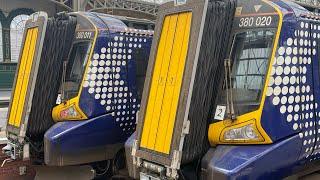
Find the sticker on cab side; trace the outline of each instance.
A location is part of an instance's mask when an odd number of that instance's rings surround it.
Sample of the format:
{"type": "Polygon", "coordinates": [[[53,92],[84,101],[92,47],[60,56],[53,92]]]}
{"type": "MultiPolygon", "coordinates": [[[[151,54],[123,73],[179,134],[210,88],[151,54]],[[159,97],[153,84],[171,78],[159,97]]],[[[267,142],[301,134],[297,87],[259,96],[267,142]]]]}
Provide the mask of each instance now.
{"type": "Polygon", "coordinates": [[[75,39],[78,40],[86,40],[93,39],[94,37],[94,32],[92,31],[77,31],[75,35],[75,39]]]}
{"type": "Polygon", "coordinates": [[[214,119],[217,120],[224,120],[224,118],[226,110],[226,106],[224,106],[218,105],[216,109],[214,119]]]}

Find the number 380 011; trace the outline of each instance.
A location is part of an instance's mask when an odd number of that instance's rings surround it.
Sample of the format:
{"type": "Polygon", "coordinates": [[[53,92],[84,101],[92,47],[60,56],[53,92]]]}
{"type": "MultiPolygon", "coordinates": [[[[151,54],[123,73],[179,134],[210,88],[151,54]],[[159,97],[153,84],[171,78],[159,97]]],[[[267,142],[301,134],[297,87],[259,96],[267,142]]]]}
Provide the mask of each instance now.
{"type": "Polygon", "coordinates": [[[272,22],[272,17],[270,16],[259,16],[255,17],[246,17],[240,18],[239,27],[243,27],[260,26],[270,26],[272,22]]]}

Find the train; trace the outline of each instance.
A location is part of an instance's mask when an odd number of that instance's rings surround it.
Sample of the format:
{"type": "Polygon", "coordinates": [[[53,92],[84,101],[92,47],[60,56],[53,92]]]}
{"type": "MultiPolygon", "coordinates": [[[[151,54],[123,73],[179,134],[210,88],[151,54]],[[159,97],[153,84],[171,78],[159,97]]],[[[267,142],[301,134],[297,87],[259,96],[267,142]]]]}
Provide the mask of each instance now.
{"type": "MultiPolygon", "coordinates": [[[[282,179],[306,170],[311,165],[317,171],[316,164],[320,158],[319,115],[319,63],[320,15],[310,11],[295,2],[283,0],[217,1],[206,0],[172,1],[160,7],[155,30],[155,42],[150,53],[158,56],[150,56],[148,72],[143,95],[136,133],[126,143],[127,162],[131,178],[147,179],[282,179]],[[175,47],[180,34],[176,32],[187,32],[183,48],[187,48],[183,57],[185,63],[179,66],[181,73],[174,77],[176,89],[172,90],[169,83],[171,83],[170,70],[176,64],[163,65],[166,61],[157,57],[163,53],[163,42],[168,43],[175,47]],[[165,79],[163,84],[157,82],[157,77],[165,79]],[[162,71],[161,67],[169,67],[169,71],[162,71]],[[183,23],[180,18],[186,18],[183,23]],[[163,37],[168,38],[164,42],[163,37]]],[[[175,61],[174,48],[168,58],[170,62],[175,61]]]]}
{"type": "MultiPolygon", "coordinates": [[[[73,166],[81,164],[91,164],[100,175],[110,170],[110,164],[117,165],[119,158],[125,158],[130,177],[136,179],[278,179],[289,178],[305,171],[310,172],[318,170],[317,163],[320,157],[320,127],[318,107],[320,99],[320,74],[318,56],[320,37],[320,15],[294,2],[285,0],[180,0],[163,3],[159,9],[154,31],[130,28],[124,23],[130,20],[91,12],[82,12],[57,15],[51,22],[44,13],[36,14],[27,22],[24,44],[20,59],[13,97],[9,110],[7,135],[10,142],[5,150],[14,159],[31,154],[34,159],[42,159],[47,166],[73,166]],[[64,32],[50,34],[48,27],[55,27],[54,23],[67,25],[64,32]],[[61,43],[47,43],[59,38],[66,39],[61,43]],[[34,71],[27,72],[19,66],[28,67],[34,71]],[[62,45],[70,47],[60,49],[62,45]],[[28,64],[28,59],[35,59],[28,64]]],[[[145,22],[147,27],[154,27],[150,22],[145,22]]]]}
{"type": "Polygon", "coordinates": [[[123,148],[125,140],[135,131],[135,118],[139,107],[153,33],[152,28],[153,22],[148,20],[139,20],[140,29],[135,29],[126,25],[136,23],[135,19],[90,12],[84,12],[60,13],[53,17],[48,17],[44,11],[32,14],[26,25],[21,53],[12,93],[12,98],[9,108],[6,132],[8,139],[8,145],[2,150],[14,160],[22,159],[26,160],[30,159],[32,163],[44,165],[48,167],[59,167],[76,166],[87,164],[93,167],[97,176],[110,176],[115,169],[124,161],[123,148]]]}

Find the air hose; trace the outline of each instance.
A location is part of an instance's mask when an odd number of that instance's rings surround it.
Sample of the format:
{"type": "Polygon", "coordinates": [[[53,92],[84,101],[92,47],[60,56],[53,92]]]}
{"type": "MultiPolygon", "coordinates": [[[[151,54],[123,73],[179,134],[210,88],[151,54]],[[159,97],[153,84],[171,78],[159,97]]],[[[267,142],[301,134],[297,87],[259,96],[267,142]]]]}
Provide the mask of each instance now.
{"type": "Polygon", "coordinates": [[[208,123],[213,110],[213,106],[218,93],[220,83],[223,78],[223,66],[224,60],[227,54],[232,25],[236,4],[235,0],[218,1],[214,0],[209,0],[206,18],[203,33],[195,79],[194,81],[193,92],[191,100],[189,113],[190,127],[189,133],[186,137],[183,148],[182,159],[182,164],[188,163],[202,156],[206,152],[209,147],[207,135],[208,129],[208,123]]]}

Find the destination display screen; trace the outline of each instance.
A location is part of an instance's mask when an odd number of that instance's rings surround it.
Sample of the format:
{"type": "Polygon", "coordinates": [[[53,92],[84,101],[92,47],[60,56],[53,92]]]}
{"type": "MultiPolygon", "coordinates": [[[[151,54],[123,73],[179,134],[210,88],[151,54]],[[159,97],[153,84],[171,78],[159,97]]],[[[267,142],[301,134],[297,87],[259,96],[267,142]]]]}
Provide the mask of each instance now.
{"type": "Polygon", "coordinates": [[[269,4],[263,1],[257,0],[249,0],[245,4],[243,0],[241,4],[240,2],[236,8],[234,21],[233,26],[234,30],[244,29],[261,28],[276,28],[278,25],[279,20],[279,16],[275,8],[273,7],[269,4]]]}
{"type": "Polygon", "coordinates": [[[75,35],[75,39],[78,40],[89,40],[94,38],[94,32],[92,31],[76,31],[75,35]]]}
{"type": "Polygon", "coordinates": [[[234,28],[255,28],[263,27],[268,28],[273,28],[277,27],[278,23],[278,16],[276,15],[266,15],[268,16],[262,15],[255,15],[255,16],[237,17],[234,20],[234,28]]]}

